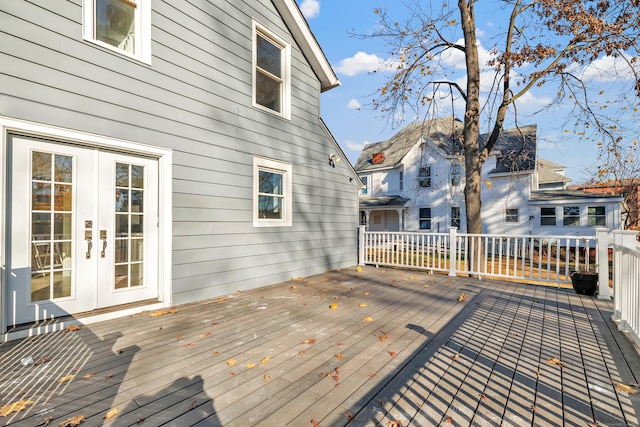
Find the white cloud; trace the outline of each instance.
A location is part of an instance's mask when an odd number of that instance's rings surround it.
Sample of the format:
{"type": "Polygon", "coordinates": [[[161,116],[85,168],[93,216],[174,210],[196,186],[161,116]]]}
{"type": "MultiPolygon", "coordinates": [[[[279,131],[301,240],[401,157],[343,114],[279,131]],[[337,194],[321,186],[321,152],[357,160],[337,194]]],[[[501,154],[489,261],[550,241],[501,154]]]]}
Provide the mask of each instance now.
{"type": "Polygon", "coordinates": [[[634,79],[633,73],[631,71],[628,64],[629,58],[623,59],[625,58],[602,57],[594,61],[585,67],[582,73],[584,79],[588,80],[604,82],[608,82],[634,79]]]}
{"type": "Polygon", "coordinates": [[[348,103],[347,107],[350,109],[359,110],[361,109],[362,105],[359,101],[355,99],[351,99],[348,103]]]}
{"type": "Polygon", "coordinates": [[[351,77],[361,73],[379,71],[383,71],[383,68],[391,68],[383,58],[381,58],[374,54],[369,54],[360,51],[348,58],[342,59],[334,69],[338,72],[351,77]]]}
{"type": "Polygon", "coordinates": [[[357,143],[349,140],[345,140],[344,144],[349,150],[357,152],[361,152],[366,144],[368,144],[367,140],[361,143],[357,143]]]}
{"type": "Polygon", "coordinates": [[[319,14],[320,10],[320,4],[319,0],[303,0],[300,5],[300,9],[302,13],[306,19],[311,19],[315,17],[319,14]]]}

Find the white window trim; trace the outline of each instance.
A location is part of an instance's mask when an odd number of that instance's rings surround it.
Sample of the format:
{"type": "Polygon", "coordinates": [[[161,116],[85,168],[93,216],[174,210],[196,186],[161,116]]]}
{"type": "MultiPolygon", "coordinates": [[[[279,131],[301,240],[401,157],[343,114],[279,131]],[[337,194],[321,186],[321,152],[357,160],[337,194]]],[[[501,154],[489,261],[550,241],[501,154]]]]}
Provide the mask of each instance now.
{"type": "Polygon", "coordinates": [[[517,223],[520,223],[520,215],[519,208],[505,208],[504,213],[504,222],[507,223],[513,224],[517,223]],[[510,211],[515,211],[515,215],[511,214],[507,213],[510,211]],[[515,216],[515,221],[508,219],[514,217],[515,216]]]}
{"type": "Polygon", "coordinates": [[[252,23],[252,100],[253,106],[261,110],[289,120],[291,119],[291,45],[261,24],[254,19],[252,23]],[[282,48],[282,100],[281,111],[279,112],[263,106],[256,102],[257,52],[257,40],[258,34],[282,48]]]}
{"type": "Polygon", "coordinates": [[[292,226],[292,166],[291,164],[265,158],[261,157],[254,157],[253,166],[253,227],[277,227],[292,226]],[[283,194],[284,196],[283,219],[267,219],[259,218],[259,171],[265,169],[274,171],[283,174],[283,194]]]}
{"type": "Polygon", "coordinates": [[[136,36],[135,54],[130,53],[97,39],[95,35],[95,25],[94,18],[95,0],[82,0],[83,14],[83,40],[90,42],[110,51],[138,60],[151,66],[151,0],[134,0],[137,4],[136,25],[137,31],[136,36]]]}

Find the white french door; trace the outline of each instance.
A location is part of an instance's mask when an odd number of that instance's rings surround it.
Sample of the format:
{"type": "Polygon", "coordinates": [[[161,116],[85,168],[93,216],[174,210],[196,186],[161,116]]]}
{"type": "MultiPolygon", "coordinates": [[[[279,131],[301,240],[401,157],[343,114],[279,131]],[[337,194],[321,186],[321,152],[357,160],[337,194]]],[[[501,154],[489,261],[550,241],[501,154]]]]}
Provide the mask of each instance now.
{"type": "Polygon", "coordinates": [[[9,324],[22,324],[126,303],[158,298],[158,162],[154,159],[14,136],[9,144],[10,164],[9,216],[8,221],[9,255],[8,294],[9,324]]]}

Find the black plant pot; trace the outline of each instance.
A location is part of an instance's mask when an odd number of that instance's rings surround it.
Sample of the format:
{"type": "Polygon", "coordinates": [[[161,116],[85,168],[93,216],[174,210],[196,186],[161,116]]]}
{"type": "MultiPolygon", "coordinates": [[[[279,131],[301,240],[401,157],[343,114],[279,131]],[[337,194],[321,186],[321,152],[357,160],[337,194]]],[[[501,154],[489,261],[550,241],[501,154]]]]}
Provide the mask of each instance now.
{"type": "Polygon", "coordinates": [[[598,274],[591,272],[574,272],[570,275],[572,283],[573,289],[579,294],[588,295],[592,295],[596,292],[597,288],[598,280],[598,274]]]}

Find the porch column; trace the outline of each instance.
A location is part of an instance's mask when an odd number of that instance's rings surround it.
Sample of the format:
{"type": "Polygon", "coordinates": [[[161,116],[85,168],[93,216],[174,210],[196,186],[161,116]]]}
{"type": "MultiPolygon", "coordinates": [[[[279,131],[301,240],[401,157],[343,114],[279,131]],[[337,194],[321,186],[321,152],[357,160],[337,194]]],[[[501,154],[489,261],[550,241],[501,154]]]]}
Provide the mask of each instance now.
{"type": "Polygon", "coordinates": [[[404,218],[403,214],[404,212],[404,208],[397,208],[396,210],[398,214],[399,220],[399,231],[404,231],[404,218]]]}

